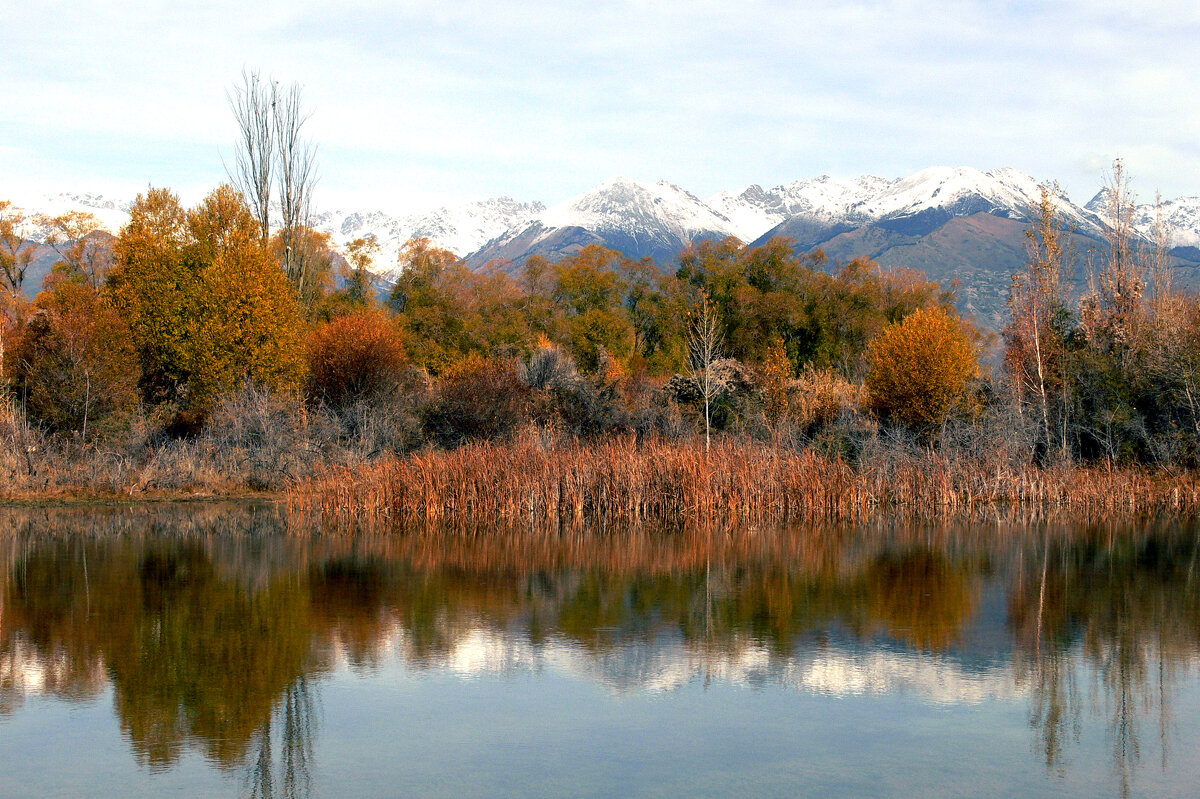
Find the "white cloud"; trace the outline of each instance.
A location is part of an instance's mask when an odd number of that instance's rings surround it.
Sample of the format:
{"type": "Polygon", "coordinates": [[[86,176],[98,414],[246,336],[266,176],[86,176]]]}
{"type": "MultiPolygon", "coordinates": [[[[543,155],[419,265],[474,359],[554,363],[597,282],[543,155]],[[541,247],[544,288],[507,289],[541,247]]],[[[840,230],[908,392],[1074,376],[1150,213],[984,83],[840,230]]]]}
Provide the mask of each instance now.
{"type": "Polygon", "coordinates": [[[900,175],[934,163],[958,162],[983,167],[1009,165],[1063,181],[1075,195],[1090,195],[1100,175],[1089,165],[1125,154],[1143,192],[1198,193],[1200,115],[1191,100],[1200,88],[1199,11],[1186,3],[1066,2],[686,2],[388,3],[125,3],[25,4],[6,11],[6,48],[0,55],[0,89],[7,101],[0,148],[19,149],[30,157],[4,159],[11,179],[32,180],[45,173],[91,186],[103,181],[200,186],[223,178],[219,154],[234,138],[224,93],[245,66],[301,83],[315,111],[310,130],[322,146],[322,190],[330,197],[380,207],[499,194],[556,201],[616,172],[667,177],[702,195],[752,182],[776,183],[820,173],[900,175]]]}

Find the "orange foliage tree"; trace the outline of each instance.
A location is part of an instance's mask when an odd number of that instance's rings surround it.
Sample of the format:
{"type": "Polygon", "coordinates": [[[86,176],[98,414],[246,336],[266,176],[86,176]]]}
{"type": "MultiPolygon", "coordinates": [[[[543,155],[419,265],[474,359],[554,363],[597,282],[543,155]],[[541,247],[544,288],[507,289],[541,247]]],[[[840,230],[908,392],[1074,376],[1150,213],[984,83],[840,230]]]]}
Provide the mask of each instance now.
{"type": "Polygon", "coordinates": [[[867,352],[868,371],[866,383],[872,405],[881,416],[914,427],[922,427],[939,424],[962,402],[970,380],[978,374],[979,366],[974,348],[961,320],[940,306],[917,310],[887,329],[871,342],[867,352]]]}
{"type": "Polygon", "coordinates": [[[38,296],[32,314],[21,328],[11,355],[15,388],[20,392],[30,419],[51,432],[79,432],[85,444],[88,436],[113,432],[135,411],[137,403],[138,361],[125,323],[113,308],[106,304],[91,285],[79,280],[66,280],[38,296]]]}
{"type": "Polygon", "coordinates": [[[376,397],[395,389],[407,361],[402,340],[396,323],[380,310],[360,309],[321,325],[310,334],[308,344],[308,395],[339,409],[357,400],[376,397]]]}

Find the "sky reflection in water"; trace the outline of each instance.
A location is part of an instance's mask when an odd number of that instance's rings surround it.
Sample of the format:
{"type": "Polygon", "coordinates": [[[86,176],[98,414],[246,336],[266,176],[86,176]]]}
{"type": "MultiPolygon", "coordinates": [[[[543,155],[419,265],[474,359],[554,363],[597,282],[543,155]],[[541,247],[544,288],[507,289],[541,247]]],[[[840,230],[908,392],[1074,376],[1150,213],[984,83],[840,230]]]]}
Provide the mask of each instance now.
{"type": "Polygon", "coordinates": [[[929,528],[897,524],[842,530],[497,534],[486,530],[369,536],[291,531],[270,507],[212,506],[0,512],[0,796],[153,796],[168,792],[230,796],[763,795],[1194,795],[1200,734],[1200,599],[1196,529],[1177,522],[1133,526],[987,525],[929,528]]]}

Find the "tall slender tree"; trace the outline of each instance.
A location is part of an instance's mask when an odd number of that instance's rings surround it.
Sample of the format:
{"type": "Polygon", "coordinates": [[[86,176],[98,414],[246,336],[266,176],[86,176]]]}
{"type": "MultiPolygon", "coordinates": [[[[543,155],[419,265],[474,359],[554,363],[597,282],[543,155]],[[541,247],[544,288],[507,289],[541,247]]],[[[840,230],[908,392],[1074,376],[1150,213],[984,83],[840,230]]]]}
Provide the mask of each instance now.
{"type": "Polygon", "coordinates": [[[313,279],[314,254],[308,244],[307,229],[310,225],[312,196],[317,179],[316,146],[302,134],[310,113],[304,108],[301,85],[294,83],[283,89],[275,81],[262,79],[256,72],[243,72],[242,83],[228,95],[239,133],[238,149],[233,168],[228,170],[231,182],[244,196],[258,222],[264,244],[270,241],[274,212],[279,222],[278,247],[283,270],[302,296],[310,296],[309,285],[313,279]]]}
{"type": "Polygon", "coordinates": [[[689,369],[693,380],[703,400],[705,425],[705,437],[706,453],[711,448],[711,407],[715,400],[725,388],[725,384],[713,368],[717,361],[721,359],[722,338],[717,312],[705,294],[700,307],[693,317],[688,337],[689,351],[689,369]]]}
{"type": "Polygon", "coordinates": [[[233,169],[227,169],[232,185],[241,192],[259,223],[263,244],[269,240],[271,224],[271,199],[275,158],[275,124],[277,89],[275,82],[261,80],[257,72],[242,71],[242,84],[227,95],[238,127],[239,141],[233,169]]]}
{"type": "Polygon", "coordinates": [[[1056,386],[1061,384],[1061,361],[1063,354],[1062,318],[1066,311],[1063,283],[1069,256],[1069,244],[1057,212],[1054,192],[1043,186],[1033,226],[1027,232],[1027,259],[1025,271],[1013,276],[1009,304],[1013,320],[1006,330],[1006,365],[1024,403],[1031,397],[1039,415],[1042,443],[1048,448],[1055,439],[1061,448],[1068,446],[1065,425],[1065,403],[1055,403],[1056,386]],[[1056,406],[1058,412],[1052,413],[1052,405],[1056,406]]]}
{"type": "Polygon", "coordinates": [[[306,281],[311,278],[308,253],[301,245],[302,229],[308,227],[311,220],[311,200],[316,181],[316,147],[311,141],[303,137],[302,130],[310,115],[303,107],[300,85],[293,83],[288,89],[276,94],[274,105],[274,125],[277,159],[281,241],[285,272],[303,296],[306,288],[306,281]]]}

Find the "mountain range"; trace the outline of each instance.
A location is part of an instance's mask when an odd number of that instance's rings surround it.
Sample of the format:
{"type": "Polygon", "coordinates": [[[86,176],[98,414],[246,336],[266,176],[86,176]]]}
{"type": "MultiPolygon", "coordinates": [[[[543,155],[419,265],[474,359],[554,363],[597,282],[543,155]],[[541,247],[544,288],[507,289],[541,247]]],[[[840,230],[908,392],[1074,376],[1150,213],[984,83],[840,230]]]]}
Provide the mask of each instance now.
{"type": "MultiPolygon", "coordinates": [[[[314,217],[314,227],[329,233],[340,248],[359,236],[374,235],[381,245],[377,272],[385,281],[398,274],[397,256],[406,240],[423,236],[463,257],[476,270],[490,265],[513,271],[533,254],[558,259],[591,244],[601,244],[635,258],[650,257],[667,270],[688,243],[733,236],[755,245],[780,235],[792,239],[798,252],[821,247],[836,263],[864,255],[888,267],[907,266],[925,271],[932,280],[957,287],[961,310],[986,328],[996,329],[1003,324],[1011,275],[1024,264],[1026,232],[1040,198],[1040,182],[1017,170],[1006,168],[983,171],[969,167],[931,167],[904,178],[892,179],[868,175],[852,179],[821,176],[769,188],[754,185],[702,199],[669,181],[643,182],[617,176],[555,206],[500,197],[400,217],[379,211],[323,211],[314,217]]],[[[1200,197],[1185,197],[1136,207],[1135,224],[1148,237],[1159,213],[1168,233],[1179,286],[1200,287],[1200,197]]],[[[1078,265],[1095,259],[1103,239],[1105,195],[1101,190],[1084,206],[1056,196],[1057,209],[1071,232],[1078,265]]],[[[22,204],[28,213],[57,213],[70,208],[92,211],[114,232],[127,216],[128,202],[91,194],[59,194],[22,204]]],[[[1084,284],[1082,265],[1074,277],[1076,289],[1084,284]]]]}

